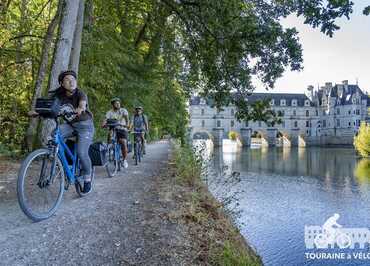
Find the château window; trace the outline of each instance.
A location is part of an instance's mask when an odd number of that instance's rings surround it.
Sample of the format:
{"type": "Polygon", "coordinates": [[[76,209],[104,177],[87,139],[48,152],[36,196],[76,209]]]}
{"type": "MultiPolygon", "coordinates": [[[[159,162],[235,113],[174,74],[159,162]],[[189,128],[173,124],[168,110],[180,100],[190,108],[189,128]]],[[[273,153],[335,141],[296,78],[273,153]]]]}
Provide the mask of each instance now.
{"type": "Polygon", "coordinates": [[[338,119],[336,121],[337,123],[337,127],[340,127],[340,120],[338,119]]]}
{"type": "Polygon", "coordinates": [[[323,126],[325,129],[326,125],[326,120],[323,120],[323,126]]]}
{"type": "Polygon", "coordinates": [[[271,99],[270,104],[272,107],[274,104],[274,99],[271,99]]]}
{"type": "Polygon", "coordinates": [[[336,109],[338,116],[340,113],[340,109],[338,109],[340,108],[336,109]]]}
{"type": "Polygon", "coordinates": [[[202,127],[205,127],[205,122],[206,121],[202,120],[202,127]]]}
{"type": "Polygon", "coordinates": [[[217,127],[221,127],[221,121],[219,120],[217,120],[217,127]]]}
{"type": "Polygon", "coordinates": [[[293,110],[293,116],[296,116],[296,110],[293,110]]]}
{"type": "Polygon", "coordinates": [[[234,109],[231,109],[231,116],[234,116],[234,109]]]}
{"type": "Polygon", "coordinates": [[[306,121],[306,127],[310,127],[310,121],[306,121]]]}
{"type": "Polygon", "coordinates": [[[287,105],[286,104],[286,100],[285,99],[281,99],[280,101],[280,105],[283,106],[287,105]]]}
{"type": "Polygon", "coordinates": [[[310,101],[308,100],[305,101],[305,106],[310,106],[310,101]]]}
{"type": "Polygon", "coordinates": [[[298,100],[294,99],[292,101],[292,106],[297,106],[297,101],[298,100]]]}
{"type": "Polygon", "coordinates": [[[204,115],[205,112],[204,109],[201,109],[201,115],[204,115]]]}
{"type": "Polygon", "coordinates": [[[310,113],[309,115],[309,110],[306,110],[306,117],[309,117],[310,113]]]}
{"type": "Polygon", "coordinates": [[[231,120],[230,125],[232,127],[234,127],[234,120],[231,120]]]}
{"type": "Polygon", "coordinates": [[[245,121],[245,127],[248,127],[249,125],[248,121],[245,121]]]}
{"type": "Polygon", "coordinates": [[[298,122],[296,121],[294,121],[294,127],[297,128],[298,126],[298,122]]]}
{"type": "Polygon", "coordinates": [[[319,115],[318,112],[318,110],[315,111],[317,117],[319,115]]]}

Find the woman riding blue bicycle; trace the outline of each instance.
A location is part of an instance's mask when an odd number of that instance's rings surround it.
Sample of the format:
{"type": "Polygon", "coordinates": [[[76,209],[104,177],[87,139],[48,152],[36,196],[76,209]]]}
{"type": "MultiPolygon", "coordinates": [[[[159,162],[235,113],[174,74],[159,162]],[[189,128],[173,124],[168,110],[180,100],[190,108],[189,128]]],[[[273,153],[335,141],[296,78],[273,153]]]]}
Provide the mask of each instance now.
{"type": "MultiPolygon", "coordinates": [[[[50,93],[51,95],[59,100],[61,105],[70,105],[74,108],[77,115],[72,121],[60,125],[60,132],[63,138],[67,138],[73,136],[73,134],[77,134],[77,152],[81,165],[81,174],[84,179],[84,184],[82,193],[87,194],[91,191],[91,186],[92,164],[88,152],[94,136],[94,127],[92,114],[88,108],[88,99],[85,93],[78,88],[77,87],[77,74],[71,70],[60,73],[58,79],[60,87],[50,93]]],[[[39,115],[35,111],[31,111],[29,114],[33,116],[39,115]]]]}

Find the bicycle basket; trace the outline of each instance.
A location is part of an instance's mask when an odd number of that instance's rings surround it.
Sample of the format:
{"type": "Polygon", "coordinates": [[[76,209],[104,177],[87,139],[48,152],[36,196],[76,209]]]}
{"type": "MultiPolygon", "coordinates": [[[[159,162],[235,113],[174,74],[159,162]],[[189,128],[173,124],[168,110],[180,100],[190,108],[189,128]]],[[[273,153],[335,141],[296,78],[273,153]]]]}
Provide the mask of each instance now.
{"type": "Polygon", "coordinates": [[[60,109],[60,104],[58,99],[54,98],[37,98],[36,101],[35,111],[42,117],[47,118],[54,118],[58,116],[60,109]]]}
{"type": "Polygon", "coordinates": [[[91,160],[93,166],[104,166],[107,162],[107,145],[104,143],[100,142],[96,142],[92,144],[91,144],[89,148],[89,156],[91,160]]]}

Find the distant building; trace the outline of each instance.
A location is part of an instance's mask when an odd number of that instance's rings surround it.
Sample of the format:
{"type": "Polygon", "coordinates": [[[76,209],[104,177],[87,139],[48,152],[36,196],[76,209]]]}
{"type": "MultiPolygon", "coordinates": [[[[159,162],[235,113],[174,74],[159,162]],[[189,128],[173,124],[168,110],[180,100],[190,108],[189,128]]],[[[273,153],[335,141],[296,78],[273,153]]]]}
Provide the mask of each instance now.
{"type": "Polygon", "coordinates": [[[190,115],[190,125],[189,132],[191,137],[198,136],[205,133],[214,137],[216,145],[220,143],[223,138],[227,138],[228,132],[233,131],[239,132],[242,140],[245,145],[249,145],[251,136],[258,132],[268,141],[269,145],[275,145],[278,136],[284,136],[294,146],[301,144],[306,145],[347,144],[352,144],[353,138],[359,128],[361,121],[366,121],[368,118],[368,107],[370,103],[369,97],[356,85],[349,85],[347,80],[341,83],[333,85],[329,82],[319,89],[314,91],[313,86],[309,86],[307,94],[274,93],[254,93],[246,99],[250,102],[265,99],[270,100],[271,109],[280,114],[283,122],[274,126],[270,127],[261,121],[245,121],[239,122],[235,117],[236,110],[235,106],[224,107],[223,111],[219,112],[213,107],[211,101],[198,97],[191,97],[189,109],[190,115]]]}

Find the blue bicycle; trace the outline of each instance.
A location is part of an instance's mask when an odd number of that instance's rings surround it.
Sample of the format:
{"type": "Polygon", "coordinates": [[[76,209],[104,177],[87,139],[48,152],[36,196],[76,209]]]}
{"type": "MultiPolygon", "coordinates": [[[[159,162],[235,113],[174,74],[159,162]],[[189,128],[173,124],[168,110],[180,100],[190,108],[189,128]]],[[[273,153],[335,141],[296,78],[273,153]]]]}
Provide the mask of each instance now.
{"type": "Polygon", "coordinates": [[[117,140],[117,134],[116,130],[120,125],[120,123],[115,119],[108,119],[106,125],[108,129],[112,131],[110,142],[108,145],[108,161],[106,165],[106,169],[109,177],[112,177],[116,175],[117,171],[120,171],[123,166],[123,162],[124,162],[121,150],[121,145],[117,140]]]}
{"type": "Polygon", "coordinates": [[[144,140],[142,136],[143,132],[144,131],[139,130],[136,130],[131,132],[132,135],[133,133],[134,139],[134,155],[133,157],[135,161],[135,165],[138,165],[139,161],[140,163],[143,156],[144,146],[144,140]]]}
{"type": "MultiPolygon", "coordinates": [[[[80,175],[80,162],[77,153],[77,145],[75,141],[73,152],[64,141],[59,129],[58,117],[61,117],[69,121],[76,113],[74,112],[59,112],[52,118],[55,118],[56,126],[51,138],[48,143],[47,148],[38,149],[29,154],[23,162],[19,171],[17,185],[17,195],[20,206],[23,212],[31,219],[37,222],[49,218],[57,211],[62,199],[64,191],[68,189],[70,185],[74,185],[77,193],[80,197],[84,196],[83,189],[83,179],[80,175]]],[[[92,172],[92,183],[94,178],[94,166],[92,172]]]]}

